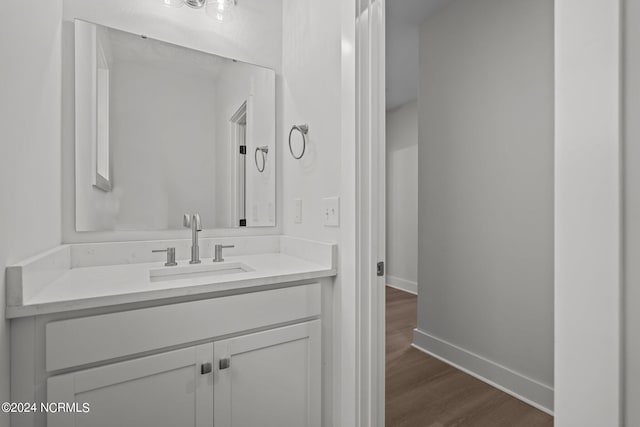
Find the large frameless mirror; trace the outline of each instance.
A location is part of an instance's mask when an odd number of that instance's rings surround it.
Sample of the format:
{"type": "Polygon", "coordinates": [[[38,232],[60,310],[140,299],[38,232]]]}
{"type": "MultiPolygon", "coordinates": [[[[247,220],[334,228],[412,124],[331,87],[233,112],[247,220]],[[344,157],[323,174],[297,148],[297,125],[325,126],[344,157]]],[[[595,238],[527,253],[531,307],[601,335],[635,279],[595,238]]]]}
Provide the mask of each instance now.
{"type": "Polygon", "coordinates": [[[275,226],[275,71],[266,68],[183,47],[87,22],[75,20],[75,53],[76,231],[163,230],[182,228],[183,212],[199,212],[204,228],[275,226]]]}

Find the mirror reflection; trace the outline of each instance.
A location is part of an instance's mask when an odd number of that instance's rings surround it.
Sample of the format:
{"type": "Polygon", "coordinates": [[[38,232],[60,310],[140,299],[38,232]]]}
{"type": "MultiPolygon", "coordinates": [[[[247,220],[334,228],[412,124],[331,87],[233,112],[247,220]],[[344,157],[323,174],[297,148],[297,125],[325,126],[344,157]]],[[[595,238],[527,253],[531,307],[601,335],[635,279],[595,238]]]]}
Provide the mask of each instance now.
{"type": "Polygon", "coordinates": [[[76,191],[76,227],[78,231],[117,230],[161,230],[182,228],[183,213],[199,212],[203,228],[275,226],[275,74],[273,70],[82,21],[75,21],[76,191]]]}

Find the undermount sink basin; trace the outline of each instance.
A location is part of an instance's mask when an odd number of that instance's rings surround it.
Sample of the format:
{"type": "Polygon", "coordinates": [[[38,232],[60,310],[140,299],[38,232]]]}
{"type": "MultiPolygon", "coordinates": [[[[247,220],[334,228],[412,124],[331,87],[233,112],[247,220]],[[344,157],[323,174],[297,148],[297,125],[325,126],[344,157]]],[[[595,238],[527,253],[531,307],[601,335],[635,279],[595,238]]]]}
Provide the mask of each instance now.
{"type": "Polygon", "coordinates": [[[249,272],[254,270],[245,264],[237,262],[213,264],[204,262],[200,264],[171,267],[163,267],[150,270],[150,278],[151,282],[176,280],[233,274],[249,272]]]}

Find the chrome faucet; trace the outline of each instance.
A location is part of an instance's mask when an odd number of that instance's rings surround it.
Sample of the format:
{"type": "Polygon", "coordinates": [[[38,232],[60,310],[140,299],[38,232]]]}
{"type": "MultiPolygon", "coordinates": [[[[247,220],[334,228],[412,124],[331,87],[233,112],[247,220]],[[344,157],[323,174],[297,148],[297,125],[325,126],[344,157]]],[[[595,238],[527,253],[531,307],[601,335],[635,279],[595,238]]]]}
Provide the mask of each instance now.
{"type": "Polygon", "coordinates": [[[200,217],[197,213],[192,215],[188,214],[184,214],[183,225],[187,228],[191,228],[192,232],[192,238],[191,257],[190,264],[197,264],[202,263],[199,256],[198,233],[202,230],[200,217]]]}

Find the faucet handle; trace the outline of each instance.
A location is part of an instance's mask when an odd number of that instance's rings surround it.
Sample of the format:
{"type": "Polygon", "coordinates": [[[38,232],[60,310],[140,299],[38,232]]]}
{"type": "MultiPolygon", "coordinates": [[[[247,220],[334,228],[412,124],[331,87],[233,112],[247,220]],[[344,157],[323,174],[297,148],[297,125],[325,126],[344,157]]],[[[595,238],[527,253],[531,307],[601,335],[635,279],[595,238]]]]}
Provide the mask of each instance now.
{"type": "Polygon", "coordinates": [[[186,212],[183,216],[183,226],[187,228],[190,228],[191,226],[191,215],[187,213],[186,212]]]}
{"type": "Polygon", "coordinates": [[[153,253],[167,252],[167,259],[165,264],[163,265],[168,266],[176,266],[178,265],[176,261],[175,260],[175,247],[169,247],[169,248],[162,250],[152,250],[153,253]]]}
{"type": "Polygon", "coordinates": [[[228,245],[216,244],[214,247],[214,256],[213,262],[222,262],[225,260],[222,256],[222,249],[229,248],[233,248],[236,246],[234,245],[228,245]]]}

